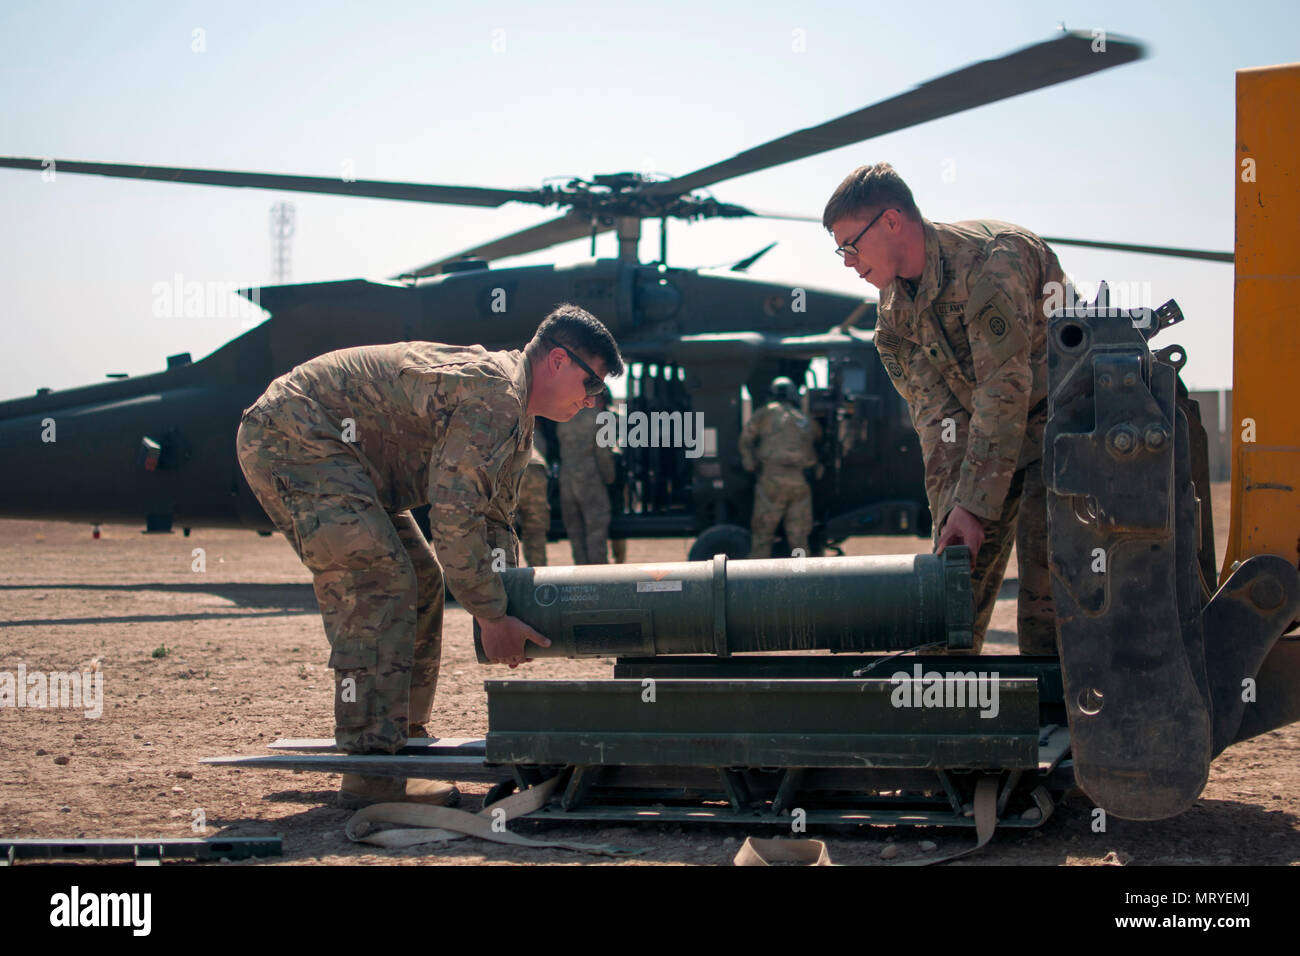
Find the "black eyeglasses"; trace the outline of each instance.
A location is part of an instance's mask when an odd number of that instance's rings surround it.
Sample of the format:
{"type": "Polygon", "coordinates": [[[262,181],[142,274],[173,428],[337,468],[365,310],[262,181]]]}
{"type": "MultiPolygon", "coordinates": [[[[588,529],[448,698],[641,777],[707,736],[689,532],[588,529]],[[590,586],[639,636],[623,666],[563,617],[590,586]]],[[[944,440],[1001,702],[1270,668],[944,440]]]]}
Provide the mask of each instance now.
{"type": "Polygon", "coordinates": [[[604,393],[606,387],[602,378],[588,365],[570,349],[560,343],[549,340],[553,346],[563,349],[572,360],[583,370],[587,373],[584,379],[584,386],[586,393],[589,397],[595,397],[604,393]]]}
{"type": "Polygon", "coordinates": [[[850,241],[836,248],[835,252],[844,260],[850,255],[856,256],[858,252],[856,244],[866,233],[881,217],[889,209],[884,209],[874,217],[868,225],[862,230],[850,241]]]}

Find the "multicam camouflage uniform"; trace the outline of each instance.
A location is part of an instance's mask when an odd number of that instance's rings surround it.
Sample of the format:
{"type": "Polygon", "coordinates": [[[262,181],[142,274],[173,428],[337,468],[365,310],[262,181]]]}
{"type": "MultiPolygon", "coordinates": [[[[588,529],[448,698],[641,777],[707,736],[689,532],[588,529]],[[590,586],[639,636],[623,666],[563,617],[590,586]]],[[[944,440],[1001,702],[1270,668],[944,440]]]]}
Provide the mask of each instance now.
{"type": "Polygon", "coordinates": [[[532,449],[533,418],[526,413],[531,371],[523,353],[413,342],[345,349],[319,356],[275,380],[244,416],[236,440],[241,467],[256,497],[311,571],[335,670],[335,729],[338,746],[349,752],[396,752],[412,728],[428,720],[438,673],[443,609],[443,576],[459,604],[474,616],[495,620],[506,613],[506,595],[494,568],[516,564],[517,542],[508,517],[514,512],[519,479],[532,449]],[[432,550],[420,533],[408,509],[429,501],[432,550]]]}
{"type": "Polygon", "coordinates": [[[616,478],[612,450],[597,442],[599,427],[596,408],[584,408],[568,422],[557,423],[556,430],[560,446],[560,485],[562,518],[570,543],[574,564],[608,564],[607,546],[611,511],[608,487],[616,478]]]}
{"type": "Polygon", "coordinates": [[[909,406],[925,460],[926,486],[936,539],[952,507],[961,505],[981,520],[986,536],[974,567],[976,649],[981,648],[1014,541],[1017,547],[1019,570],[1018,634],[1021,653],[1056,654],[1055,626],[1047,559],[1046,497],[1041,464],[1043,433],[1047,415],[1046,304],[1055,282],[1063,290],[1065,279],[1055,253],[1039,238],[1021,227],[994,221],[971,221],[949,224],[924,222],[926,267],[914,290],[900,278],[882,291],[875,341],[888,375],[909,406]]]}
{"type": "MultiPolygon", "coordinates": [[[[520,484],[516,520],[525,558],[530,566],[543,568],[547,564],[546,541],[551,519],[551,510],[548,498],[548,476],[546,459],[534,444],[531,457],[520,484]]],[[[541,437],[535,434],[535,441],[541,437]]]]}
{"type": "Polygon", "coordinates": [[[751,524],[751,558],[767,558],[771,556],[772,539],[776,529],[783,519],[787,540],[792,550],[798,548],[808,554],[808,540],[813,524],[811,490],[804,475],[804,469],[816,466],[818,462],[813,445],[822,438],[820,426],[791,405],[773,400],[753,414],[742,431],[739,446],[743,467],[750,472],[760,465],[760,475],[756,486],[751,524]]]}

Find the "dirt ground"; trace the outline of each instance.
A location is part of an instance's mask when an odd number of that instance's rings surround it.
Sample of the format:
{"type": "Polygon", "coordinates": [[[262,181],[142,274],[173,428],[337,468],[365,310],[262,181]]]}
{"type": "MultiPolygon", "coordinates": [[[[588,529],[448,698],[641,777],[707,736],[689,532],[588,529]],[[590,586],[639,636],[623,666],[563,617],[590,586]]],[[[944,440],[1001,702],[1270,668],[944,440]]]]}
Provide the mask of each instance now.
{"type": "MultiPolygon", "coordinates": [[[[437,848],[389,851],[350,844],[342,830],[351,812],[332,806],[340,776],[200,766],[200,756],[260,754],[277,737],[330,737],[332,728],[327,646],[307,573],[284,540],[236,531],[195,530],[192,535],[142,535],[137,527],[106,526],[96,541],[87,525],[4,520],[0,525],[0,671],[54,672],[98,668],[103,675],[103,716],[88,719],[81,710],[0,707],[0,835],[7,837],[189,837],[199,810],[210,835],[283,835],[284,863],[601,864],[728,864],[746,832],[721,826],[558,827],[512,823],[517,832],[647,849],[643,855],[617,862],[558,850],[520,849],[468,839],[437,848]],[[204,549],[205,571],[194,570],[196,547],[204,549]]],[[[1074,795],[1038,830],[1000,832],[988,847],[958,864],[1294,864],[1300,859],[1300,724],[1231,748],[1214,763],[1207,788],[1193,810],[1157,824],[1109,820],[1104,833],[1092,832],[1092,804],[1074,795]]],[[[452,604],[445,619],[443,668],[431,728],[441,736],[477,736],[486,732],[486,699],[481,682],[488,677],[597,678],[611,676],[610,662],[543,660],[514,672],[475,663],[468,614],[452,604]]],[[[971,831],[864,827],[806,834],[828,840],[833,860],[848,864],[898,862],[928,855],[921,842],[937,843],[932,856],[972,844],[971,831]]],[[[985,652],[1014,653],[1015,588],[1004,588],[985,652]]],[[[630,562],[685,560],[688,540],[631,541],[630,562]]],[[[854,539],[850,554],[927,550],[924,540],[854,539]]],[[[1227,537],[1226,486],[1216,488],[1216,533],[1227,537]]],[[[465,809],[477,809],[487,786],[462,783],[465,809]]],[[[568,563],[567,542],[550,544],[551,562],[568,563]]]]}

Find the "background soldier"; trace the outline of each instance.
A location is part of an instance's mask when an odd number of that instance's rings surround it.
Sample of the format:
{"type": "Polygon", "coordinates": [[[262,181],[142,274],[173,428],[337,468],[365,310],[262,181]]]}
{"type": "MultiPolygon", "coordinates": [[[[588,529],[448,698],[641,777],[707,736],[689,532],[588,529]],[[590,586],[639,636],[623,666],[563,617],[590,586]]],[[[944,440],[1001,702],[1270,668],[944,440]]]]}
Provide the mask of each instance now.
{"type": "Polygon", "coordinates": [[[751,558],[767,558],[771,556],[772,539],[777,526],[784,520],[786,537],[792,551],[800,549],[808,556],[808,540],[812,527],[812,494],[803,469],[819,466],[813,445],[821,439],[821,427],[795,407],[798,394],[792,379],[782,376],[773,380],[770,387],[771,402],[752,414],[738,441],[742,464],[746,471],[754,471],[757,463],[760,470],[755,492],[751,526],[751,558]]]}
{"type": "MultiPolygon", "coordinates": [[[[621,474],[625,476],[624,468],[626,463],[619,448],[611,448],[613,458],[616,481],[608,486],[611,500],[611,516],[624,513],[624,506],[621,501],[625,485],[625,477],[617,477],[621,474]]],[[[622,564],[627,563],[627,548],[628,542],[626,538],[615,539],[611,538],[609,542],[613,563],[622,564]]],[[[607,386],[603,398],[603,410],[614,410],[613,396],[611,390],[607,386]]]]}
{"type": "Polygon", "coordinates": [[[547,565],[546,541],[551,519],[551,510],[548,498],[548,466],[544,456],[537,446],[543,442],[541,434],[535,434],[531,458],[521,480],[516,521],[519,530],[524,556],[529,566],[542,567],[547,565]]]}
{"type": "Polygon", "coordinates": [[[966,544],[972,551],[976,610],[975,649],[981,648],[1013,542],[1017,548],[1019,571],[1018,637],[1021,653],[1056,654],[1056,637],[1047,560],[1046,504],[1041,462],[1043,433],[1047,415],[1046,301],[1064,290],[1065,278],[1055,254],[1039,237],[1020,227],[997,221],[932,223],[922,218],[907,186],[888,163],[856,169],[837,188],[825,207],[823,223],[835,238],[845,265],[881,291],[875,341],[887,374],[908,403],[924,456],[927,493],[939,552],[950,544],[966,544]]]}
{"type": "MultiPolygon", "coordinates": [[[[335,738],[340,748],[350,753],[397,752],[411,735],[423,736],[432,705],[441,649],[443,574],[454,597],[480,624],[483,649],[491,661],[515,666],[525,660],[526,640],[547,646],[548,640],[506,613],[506,594],[495,570],[516,563],[516,540],[510,524],[520,476],[531,455],[534,415],[565,421],[603,390],[602,375],[623,371],[615,340],[598,320],[575,306],[560,306],[547,318],[522,352],[411,342],[346,349],[320,356],[279,377],[244,415],[236,440],[241,466],[253,492],[311,572],[331,651],[329,666],[335,670],[335,738]],[[408,509],[429,502],[432,549],[419,532],[408,509]]],[[[345,805],[403,798],[442,803],[456,794],[446,784],[344,774],[340,801],[345,805]]]]}
{"type": "Polygon", "coordinates": [[[560,446],[560,483],[562,518],[570,544],[574,564],[608,564],[607,547],[611,510],[608,486],[616,478],[612,450],[597,443],[599,427],[597,416],[604,408],[606,396],[603,392],[592,407],[584,409],[571,419],[555,426],[560,446]]]}

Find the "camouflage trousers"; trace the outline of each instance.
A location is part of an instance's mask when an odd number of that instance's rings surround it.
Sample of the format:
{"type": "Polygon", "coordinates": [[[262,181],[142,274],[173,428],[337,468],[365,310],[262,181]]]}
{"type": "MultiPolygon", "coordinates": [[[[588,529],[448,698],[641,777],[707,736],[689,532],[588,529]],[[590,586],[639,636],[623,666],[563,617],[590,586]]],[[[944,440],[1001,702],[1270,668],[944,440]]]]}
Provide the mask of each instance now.
{"type": "Polygon", "coordinates": [[[551,519],[551,510],[547,495],[547,474],[540,466],[530,466],[525,471],[520,485],[517,512],[517,523],[525,559],[530,566],[543,567],[547,565],[546,541],[551,519]]]}
{"type": "Polygon", "coordinates": [[[607,486],[601,481],[567,481],[561,470],[561,512],[575,565],[609,563],[607,550],[611,510],[607,486]]]}
{"type": "Polygon", "coordinates": [[[241,468],[255,496],[313,575],[314,588],[331,652],[328,665],[335,671],[335,739],[340,748],[351,753],[396,752],[404,745],[411,730],[429,720],[439,670],[444,597],[443,571],[409,511],[391,515],[380,505],[378,491],[350,446],[318,429],[279,428],[253,407],[245,415],[238,431],[237,448],[241,468]]]}
{"type": "Polygon", "coordinates": [[[808,555],[808,540],[813,524],[811,489],[801,470],[778,470],[765,468],[756,486],[751,524],[751,558],[767,558],[771,556],[772,541],[777,526],[784,521],[785,534],[791,549],[801,548],[808,555]]]}
{"type": "Polygon", "coordinates": [[[975,606],[975,654],[980,652],[1003,580],[1013,543],[1017,551],[1019,582],[1017,631],[1020,654],[1057,655],[1056,623],[1051,591],[1048,552],[1046,493],[1040,460],[1014,474],[999,520],[981,522],[986,533],[972,575],[975,606]]]}

